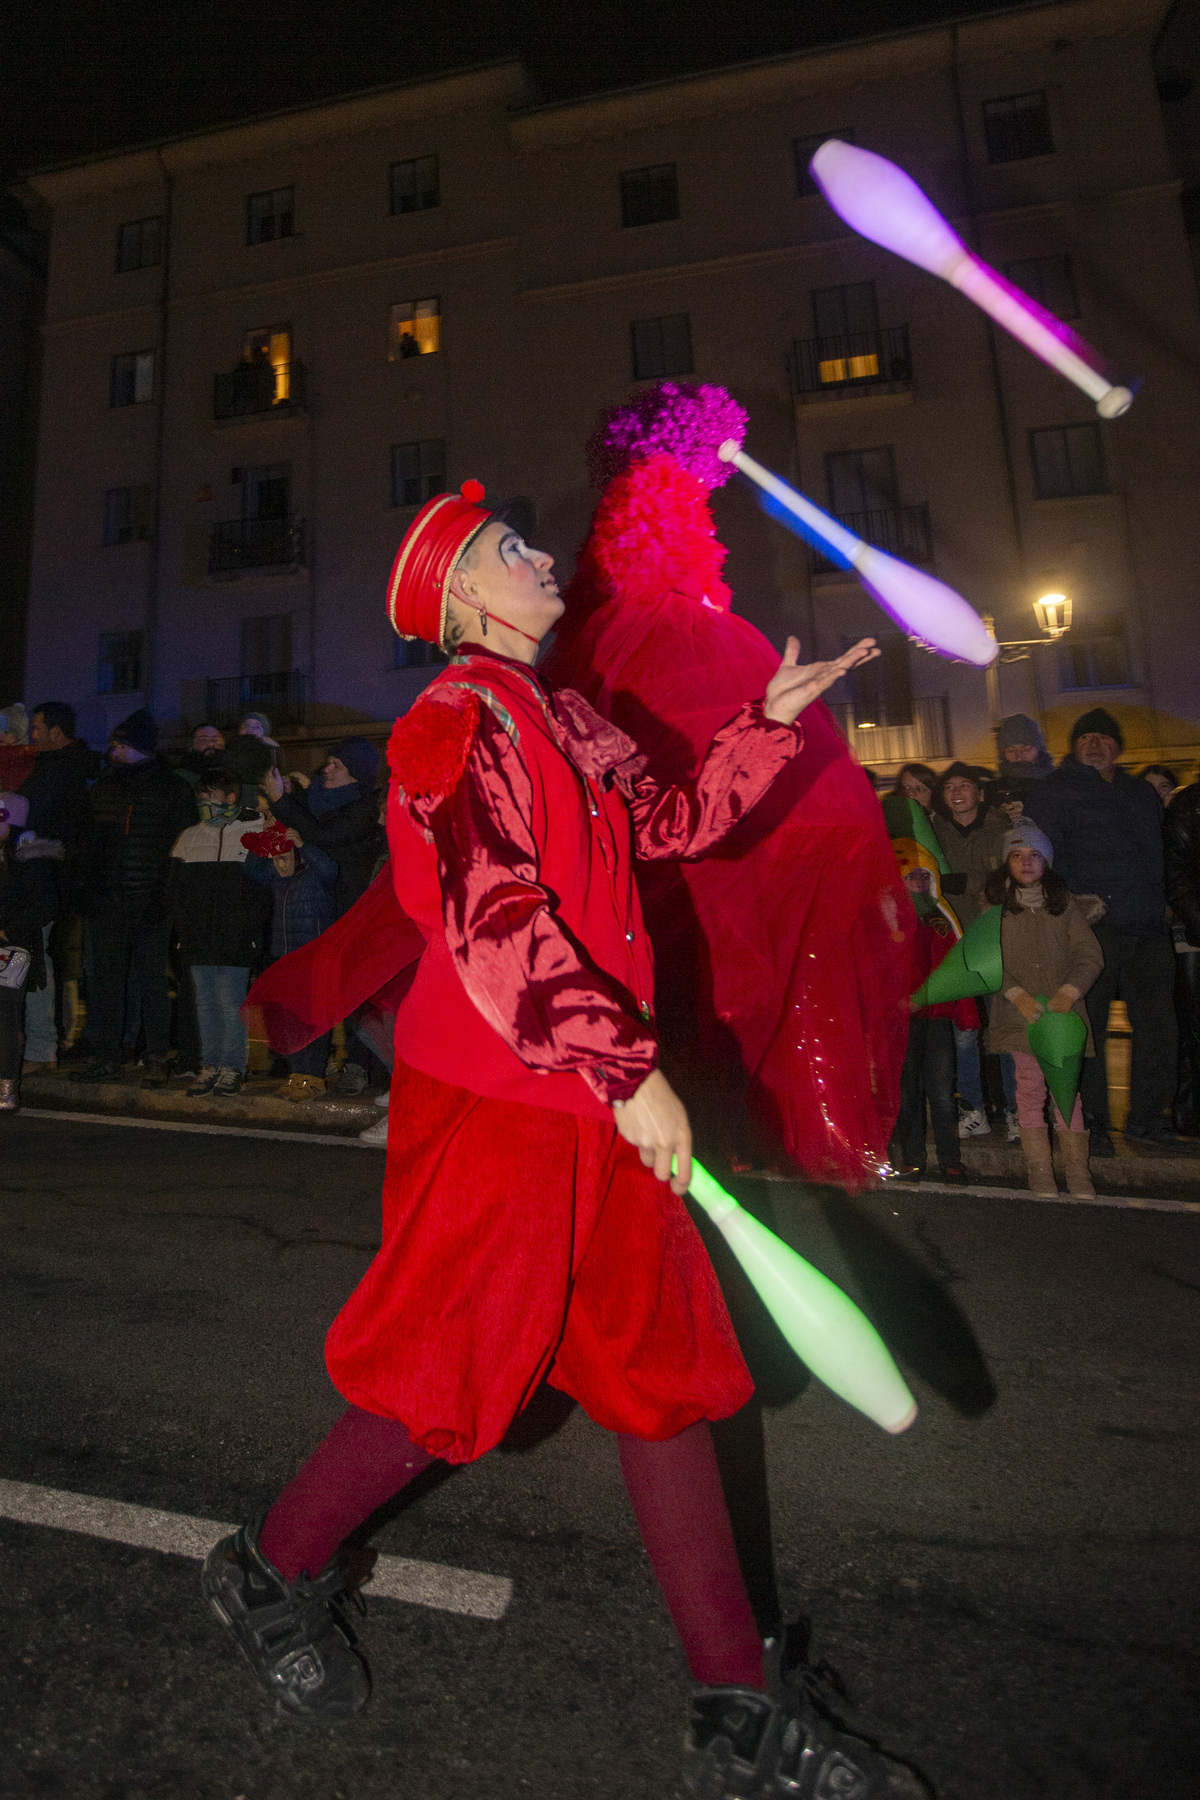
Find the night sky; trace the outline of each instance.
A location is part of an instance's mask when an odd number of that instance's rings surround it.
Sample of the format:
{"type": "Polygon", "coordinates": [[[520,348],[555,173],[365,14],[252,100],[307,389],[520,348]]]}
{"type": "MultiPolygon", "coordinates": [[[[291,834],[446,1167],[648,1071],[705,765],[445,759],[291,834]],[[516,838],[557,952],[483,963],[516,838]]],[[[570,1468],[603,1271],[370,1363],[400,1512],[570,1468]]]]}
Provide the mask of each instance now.
{"type": "Polygon", "coordinates": [[[393,0],[291,0],[287,7],[244,0],[190,0],[154,5],[142,0],[7,0],[0,30],[0,175],[222,123],[226,120],[517,53],[523,57],[547,101],[798,49],[806,46],[993,10],[994,0],[686,0],[517,0],[507,7],[490,0],[461,0],[456,6],[407,8],[393,0]]]}

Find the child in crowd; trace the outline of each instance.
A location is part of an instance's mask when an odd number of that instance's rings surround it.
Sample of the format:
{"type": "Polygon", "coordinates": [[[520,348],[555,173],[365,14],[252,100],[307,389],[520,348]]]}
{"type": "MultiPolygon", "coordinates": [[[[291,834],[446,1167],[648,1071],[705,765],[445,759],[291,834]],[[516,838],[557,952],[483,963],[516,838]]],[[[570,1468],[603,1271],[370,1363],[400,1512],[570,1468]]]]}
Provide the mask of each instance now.
{"type": "MultiPolygon", "coordinates": [[[[1088,1024],[1083,998],[1103,968],[1103,953],[1080,904],[1052,869],[1053,851],[1049,838],[1029,820],[1022,820],[1003,840],[1001,865],[988,879],[985,893],[990,904],[1002,906],[1001,944],[1003,964],[1002,988],[992,1001],[989,1029],[990,1049],[1013,1054],[1016,1071],[1018,1119],[1031,1192],[1049,1196],[1058,1193],[1045,1117],[1046,1085],[1025,1029],[1047,1009],[1038,998],[1045,995],[1050,1012],[1074,1011],[1088,1024]]],[[[1095,1197],[1088,1169],[1088,1136],[1078,1095],[1068,1124],[1054,1107],[1070,1195],[1095,1197]]],[[[1096,1054],[1089,1024],[1085,1056],[1096,1054]]]]}
{"type": "Polygon", "coordinates": [[[247,993],[250,971],[260,959],[271,904],[261,886],[248,880],[246,836],[262,831],[261,818],[251,824],[239,819],[242,784],[237,774],[219,766],[200,775],[196,789],[202,822],[182,831],[171,852],[167,889],[168,911],[179,938],[181,962],[189,969],[194,989],[203,1064],[188,1096],[231,1097],[239,1092],[245,1080],[248,1036],[239,1011],[247,993]]]}
{"type": "MultiPolygon", "coordinates": [[[[932,1123],[941,1180],[951,1185],[966,1185],[968,1178],[961,1159],[955,1098],[955,1025],[974,1025],[977,1016],[971,1002],[938,1003],[917,1009],[910,999],[909,1035],[901,1082],[901,1107],[893,1135],[893,1163],[899,1175],[918,1182],[926,1169],[926,1110],[932,1123]]],[[[957,942],[953,927],[938,906],[934,873],[928,867],[915,865],[898,851],[901,872],[919,919],[914,942],[912,980],[914,993],[957,942]]]]}
{"type": "MultiPolygon", "coordinates": [[[[244,841],[251,854],[247,867],[248,875],[271,895],[270,960],[276,960],[317,938],[336,917],[334,890],[339,868],[330,856],[313,844],[302,844],[298,831],[282,826],[269,811],[264,816],[261,830],[247,831],[244,841]]],[[[290,1101],[306,1102],[325,1092],[325,1071],[329,1057],[331,1034],[326,1033],[288,1059],[289,1080],[279,1092],[290,1101]]]]}

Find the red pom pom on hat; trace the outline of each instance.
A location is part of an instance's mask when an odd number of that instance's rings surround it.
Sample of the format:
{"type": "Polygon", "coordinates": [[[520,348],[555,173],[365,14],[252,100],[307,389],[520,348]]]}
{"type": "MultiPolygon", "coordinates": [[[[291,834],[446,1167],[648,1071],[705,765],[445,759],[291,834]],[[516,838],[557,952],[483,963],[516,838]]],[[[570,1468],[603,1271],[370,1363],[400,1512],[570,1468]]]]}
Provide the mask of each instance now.
{"type": "Polygon", "coordinates": [[[418,512],[401,541],[387,586],[386,604],[390,621],[399,635],[440,645],[444,640],[449,583],[453,570],[468,543],[489,520],[492,514],[480,504],[486,495],[483,484],[473,479],[464,483],[459,494],[443,493],[426,503],[418,512]]]}

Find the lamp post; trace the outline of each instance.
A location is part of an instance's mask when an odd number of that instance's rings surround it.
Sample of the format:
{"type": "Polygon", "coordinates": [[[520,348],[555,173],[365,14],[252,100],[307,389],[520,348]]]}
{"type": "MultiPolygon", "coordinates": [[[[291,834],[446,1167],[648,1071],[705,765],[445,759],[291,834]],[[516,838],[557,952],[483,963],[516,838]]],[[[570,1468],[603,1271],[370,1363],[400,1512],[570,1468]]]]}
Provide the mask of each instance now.
{"type": "Polygon", "coordinates": [[[1030,652],[1039,645],[1056,641],[1069,630],[1072,616],[1072,597],[1060,592],[1047,592],[1034,603],[1035,618],[1044,636],[1035,640],[995,640],[993,615],[983,615],[983,623],[988,633],[998,644],[1000,654],[986,667],[986,676],[990,721],[994,729],[1000,722],[1000,694],[999,671],[1001,663],[1013,663],[1024,660],[1029,661],[1034,712],[1040,725],[1040,711],[1030,652]]]}

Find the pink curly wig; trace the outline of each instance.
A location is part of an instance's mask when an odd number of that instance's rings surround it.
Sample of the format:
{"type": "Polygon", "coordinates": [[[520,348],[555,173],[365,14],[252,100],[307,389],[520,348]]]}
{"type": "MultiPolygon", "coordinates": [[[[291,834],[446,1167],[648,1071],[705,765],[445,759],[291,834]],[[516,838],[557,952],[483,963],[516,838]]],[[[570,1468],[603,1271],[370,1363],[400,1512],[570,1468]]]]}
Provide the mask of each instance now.
{"type": "Polygon", "coordinates": [[[727,610],[732,593],[719,573],[728,551],[717,539],[704,485],[671,455],[659,451],[633,462],[607,483],[568,591],[568,604],[612,596],[633,604],[647,604],[674,590],[721,611],[727,610]]]}
{"type": "Polygon", "coordinates": [[[747,413],[726,390],[716,385],[666,381],[641,391],[630,403],[604,411],[586,449],[592,484],[602,490],[635,462],[661,453],[671,457],[710,491],[726,483],[732,472],[732,465],[721,461],[715,452],[728,438],[743,442],[748,421],[747,413]]]}

